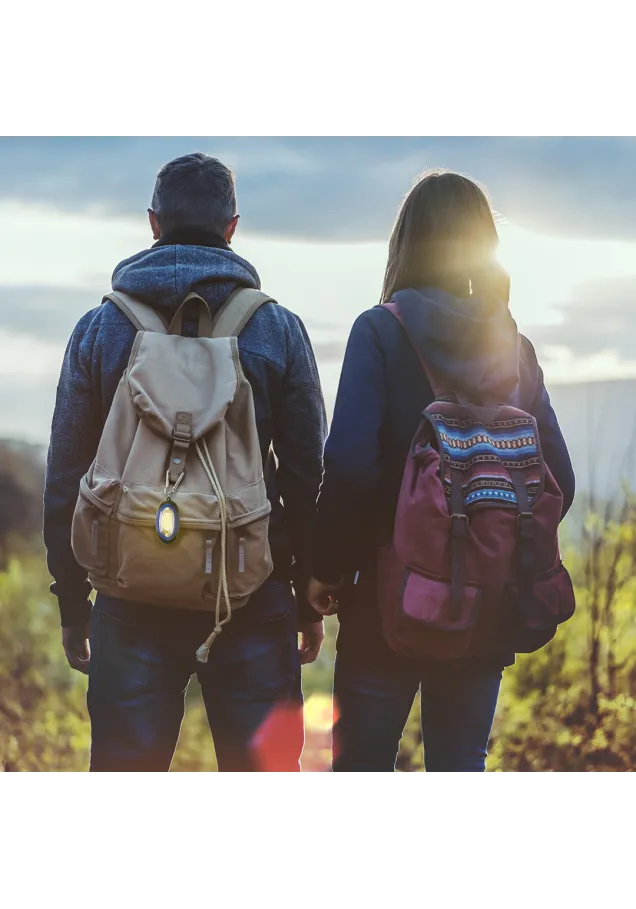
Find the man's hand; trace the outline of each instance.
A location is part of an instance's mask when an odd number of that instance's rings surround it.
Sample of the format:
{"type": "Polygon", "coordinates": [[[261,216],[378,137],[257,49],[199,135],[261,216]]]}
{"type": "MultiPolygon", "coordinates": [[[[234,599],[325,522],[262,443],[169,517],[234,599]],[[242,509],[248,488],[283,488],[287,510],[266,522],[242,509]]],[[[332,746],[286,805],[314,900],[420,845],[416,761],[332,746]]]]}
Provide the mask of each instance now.
{"type": "Polygon", "coordinates": [[[321,620],[314,622],[307,622],[301,623],[300,629],[301,641],[299,648],[300,661],[302,665],[308,664],[314,662],[318,657],[324,638],[324,622],[321,620]]]}
{"type": "Polygon", "coordinates": [[[74,669],[88,675],[90,660],[89,631],[89,622],[84,625],[68,627],[62,628],[62,640],[66,656],[70,666],[74,669]]]}
{"type": "Polygon", "coordinates": [[[341,583],[333,584],[327,584],[312,577],[309,582],[306,594],[307,599],[314,610],[322,616],[335,614],[338,607],[338,602],[336,592],[341,583]]]}

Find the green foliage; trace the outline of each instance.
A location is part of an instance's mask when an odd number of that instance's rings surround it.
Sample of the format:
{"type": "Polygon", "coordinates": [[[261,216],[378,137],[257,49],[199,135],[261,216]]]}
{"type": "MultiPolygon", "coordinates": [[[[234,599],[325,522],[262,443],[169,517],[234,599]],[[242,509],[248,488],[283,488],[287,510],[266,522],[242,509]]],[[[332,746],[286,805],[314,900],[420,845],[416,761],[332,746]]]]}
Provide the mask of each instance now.
{"type": "MultiPolygon", "coordinates": [[[[632,771],[636,756],[636,523],[632,513],[617,521],[588,520],[588,537],[567,558],[576,582],[578,608],[574,618],[561,628],[552,644],[535,654],[519,656],[515,665],[506,670],[489,750],[488,770],[496,772],[523,772],[632,771]]],[[[68,668],[62,648],[56,600],[50,596],[43,552],[21,543],[0,573],[0,769],[7,771],[85,771],[88,767],[90,732],[85,702],[86,678],[68,668]]],[[[337,620],[327,620],[327,639],[319,660],[305,670],[303,686],[306,700],[306,746],[303,764],[305,771],[328,770],[331,718],[330,695],[337,620]]],[[[198,685],[194,679],[188,693],[186,715],[173,765],[174,771],[216,771],[216,761],[198,685]]],[[[424,768],[417,699],[403,737],[397,770],[407,772],[424,768]]]]}
{"type": "MultiPolygon", "coordinates": [[[[89,767],[90,729],[86,707],[87,678],[69,668],[62,648],[57,602],[48,592],[49,579],[41,549],[33,553],[21,545],[20,555],[11,558],[5,571],[0,573],[0,771],[85,771],[89,767]]],[[[328,762],[331,712],[330,702],[331,678],[337,622],[333,619],[327,621],[327,642],[319,660],[304,673],[308,717],[313,717],[314,723],[307,731],[308,746],[305,763],[307,769],[324,769],[328,762]]],[[[216,771],[216,759],[198,683],[194,678],[188,690],[186,712],[172,769],[179,772],[216,771]]]]}
{"type": "Polygon", "coordinates": [[[20,561],[16,558],[11,560],[6,571],[0,574],[0,769],[7,771],[79,771],[87,768],[90,737],[85,704],[86,678],[68,668],[61,644],[57,604],[48,593],[48,577],[41,554],[20,561]]]}
{"type": "Polygon", "coordinates": [[[199,684],[194,677],[189,686],[186,699],[186,712],[180,734],[178,746],[170,769],[177,772],[215,772],[217,768],[215,752],[207,721],[199,684]]]}
{"type": "MultiPolygon", "coordinates": [[[[573,618],[560,628],[553,642],[535,654],[519,655],[514,666],[506,669],[490,742],[487,770],[495,772],[566,772],[633,771],[636,761],[636,520],[628,498],[619,516],[590,514],[577,548],[569,552],[566,560],[575,581],[577,610],[573,618]]],[[[415,705],[404,732],[398,770],[419,770],[422,766],[418,711],[415,705]]]]}
{"type": "Polygon", "coordinates": [[[396,768],[397,772],[405,772],[422,771],[424,767],[424,752],[421,733],[420,720],[420,699],[419,695],[415,698],[401,741],[396,768]]]}
{"type": "Polygon", "coordinates": [[[42,518],[42,490],[44,483],[44,460],[43,453],[39,448],[22,443],[0,440],[0,513],[2,520],[0,527],[0,568],[5,566],[8,553],[23,545],[23,539],[29,539],[40,530],[42,518]]]}
{"type": "MultiPolygon", "coordinates": [[[[516,665],[507,670],[493,730],[488,769],[498,771],[578,772],[583,771],[632,771],[636,755],[636,584],[633,577],[633,565],[625,564],[623,581],[607,601],[607,573],[596,579],[602,608],[595,627],[590,588],[577,588],[577,611],[572,619],[560,629],[555,641],[536,654],[518,656],[516,665]]],[[[573,561],[575,575],[585,574],[585,561],[589,554],[585,552],[573,561]]],[[[615,550],[616,528],[608,528],[603,549],[615,550]]],[[[606,550],[600,557],[600,563],[610,558],[606,550]]]]}

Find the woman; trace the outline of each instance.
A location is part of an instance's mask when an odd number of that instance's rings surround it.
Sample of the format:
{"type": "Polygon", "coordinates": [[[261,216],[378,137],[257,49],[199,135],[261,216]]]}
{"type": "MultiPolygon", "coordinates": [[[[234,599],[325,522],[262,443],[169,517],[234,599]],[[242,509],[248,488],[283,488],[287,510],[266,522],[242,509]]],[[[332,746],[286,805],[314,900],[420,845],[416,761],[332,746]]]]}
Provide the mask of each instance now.
{"type": "MultiPolygon", "coordinates": [[[[383,640],[377,605],[375,549],[391,538],[399,491],[410,445],[424,409],[435,399],[417,354],[399,321],[383,306],[376,306],[359,316],[349,337],[329,440],[325,452],[325,474],[318,506],[313,571],[307,596],[316,610],[326,615],[338,606],[339,629],[335,675],[334,771],[394,771],[402,732],[417,692],[421,689],[421,719],[427,771],[484,772],[488,741],[504,667],[514,662],[515,654],[502,651],[483,659],[417,660],[393,652],[383,640]]],[[[403,202],[392,233],[381,302],[386,303],[400,290],[417,291],[419,336],[425,340],[419,354],[463,385],[480,392],[480,383],[488,382],[488,392],[505,396],[515,385],[518,405],[536,417],[544,458],[563,494],[563,515],[571,505],[574,493],[574,478],[569,456],[531,344],[518,336],[508,310],[509,279],[495,260],[499,236],[486,196],[472,181],[456,173],[430,173],[419,180],[403,202]]]]}

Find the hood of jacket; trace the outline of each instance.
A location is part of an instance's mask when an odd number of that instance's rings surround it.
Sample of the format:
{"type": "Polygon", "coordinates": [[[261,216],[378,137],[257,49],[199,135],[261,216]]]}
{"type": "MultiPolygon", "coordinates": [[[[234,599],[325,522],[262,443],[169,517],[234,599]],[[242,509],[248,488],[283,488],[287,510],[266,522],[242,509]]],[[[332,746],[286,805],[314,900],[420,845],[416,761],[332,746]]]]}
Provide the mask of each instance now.
{"type": "Polygon", "coordinates": [[[188,236],[178,235],[168,235],[149,249],[142,251],[118,264],[112,275],[112,289],[129,294],[172,316],[189,292],[195,291],[203,296],[211,306],[221,305],[237,287],[260,289],[260,280],[256,269],[248,262],[239,256],[222,241],[200,232],[195,235],[188,231],[188,236]]]}
{"type": "Polygon", "coordinates": [[[520,361],[519,332],[506,303],[492,299],[487,300],[474,297],[458,298],[436,287],[397,291],[392,299],[399,309],[400,318],[419,354],[443,384],[451,389],[482,397],[494,397],[504,400],[513,398],[519,383],[520,361]]]}

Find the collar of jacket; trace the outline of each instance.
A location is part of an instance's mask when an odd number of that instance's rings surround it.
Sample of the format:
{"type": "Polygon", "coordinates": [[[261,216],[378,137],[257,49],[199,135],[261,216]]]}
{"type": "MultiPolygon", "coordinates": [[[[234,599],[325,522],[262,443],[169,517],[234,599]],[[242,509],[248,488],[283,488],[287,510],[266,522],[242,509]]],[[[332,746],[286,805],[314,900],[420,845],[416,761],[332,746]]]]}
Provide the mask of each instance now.
{"type": "Polygon", "coordinates": [[[208,247],[229,250],[229,244],[219,235],[212,231],[198,228],[186,228],[169,232],[162,236],[158,241],[153,244],[153,248],[171,245],[190,245],[208,247]]]}

